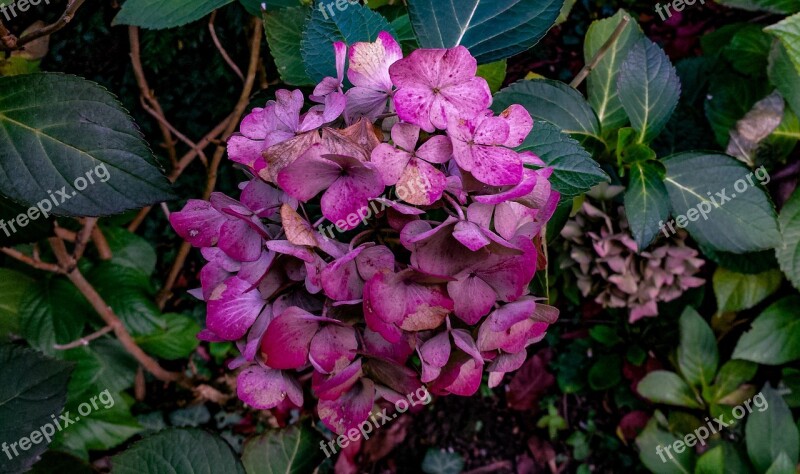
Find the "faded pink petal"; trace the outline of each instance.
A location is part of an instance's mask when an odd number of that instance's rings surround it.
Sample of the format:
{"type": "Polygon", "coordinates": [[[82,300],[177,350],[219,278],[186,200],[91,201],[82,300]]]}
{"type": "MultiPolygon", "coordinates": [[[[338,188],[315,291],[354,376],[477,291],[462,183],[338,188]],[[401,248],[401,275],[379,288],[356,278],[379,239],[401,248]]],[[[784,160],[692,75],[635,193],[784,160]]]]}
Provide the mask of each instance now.
{"type": "Polygon", "coordinates": [[[252,288],[251,284],[235,276],[228,279],[214,289],[207,302],[207,327],[216,334],[228,340],[235,340],[243,337],[255,321],[266,302],[262,298],[258,291],[252,288]]]}
{"type": "Polygon", "coordinates": [[[296,406],[303,407],[303,396],[302,389],[296,381],[279,370],[275,370],[253,365],[241,371],[237,378],[237,394],[240,399],[252,407],[259,409],[270,409],[276,407],[288,397],[296,406]]]}
{"type": "Polygon", "coordinates": [[[374,383],[368,379],[361,379],[347,392],[337,400],[320,400],[317,407],[317,412],[324,425],[337,434],[345,434],[350,428],[355,428],[368,418],[374,404],[375,392],[374,383]]]}
{"type": "Polygon", "coordinates": [[[319,371],[325,373],[339,372],[351,363],[355,357],[358,344],[355,331],[352,327],[330,324],[320,329],[316,334],[311,341],[309,354],[311,363],[319,371]]]}
{"type": "Polygon", "coordinates": [[[264,354],[266,364],[273,368],[280,369],[297,369],[306,365],[308,361],[309,346],[320,325],[320,319],[297,307],[290,307],[277,316],[270,324],[264,336],[261,347],[264,354]]]}
{"type": "Polygon", "coordinates": [[[188,200],[186,205],[181,211],[171,213],[169,219],[172,226],[181,237],[196,247],[210,247],[216,244],[218,240],[221,227],[226,222],[226,218],[208,202],[199,200],[188,200]]]}

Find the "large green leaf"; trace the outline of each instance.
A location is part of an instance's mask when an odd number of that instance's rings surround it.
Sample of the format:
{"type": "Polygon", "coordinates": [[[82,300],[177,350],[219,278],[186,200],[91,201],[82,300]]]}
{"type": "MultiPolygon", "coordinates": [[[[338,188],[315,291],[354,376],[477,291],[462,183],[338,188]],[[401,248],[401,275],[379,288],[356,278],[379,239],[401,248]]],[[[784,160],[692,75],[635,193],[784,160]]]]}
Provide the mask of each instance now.
{"type": "Polygon", "coordinates": [[[255,16],[261,16],[262,10],[262,6],[266,6],[266,11],[270,12],[284,8],[303,6],[308,3],[303,0],[239,0],[239,3],[241,3],[249,13],[255,16]]]}
{"type": "Polygon", "coordinates": [[[779,42],[775,42],[770,53],[769,59],[768,72],[771,82],[778,90],[784,98],[789,106],[796,115],[800,113],[800,74],[792,63],[785,46],[779,42]]]}
{"type": "Polygon", "coordinates": [[[753,178],[752,172],[732,157],[715,153],[687,152],[667,158],[663,162],[667,169],[665,183],[669,194],[674,218],[684,215],[689,233],[700,243],[721,251],[744,253],[774,248],[780,241],[776,212],[768,195],[758,186],[759,180],[753,178]],[[745,183],[744,192],[736,192],[737,183],[745,183]],[[704,215],[696,210],[709,209],[704,215]],[[755,186],[750,186],[751,180],[755,186]]]}
{"type": "MultiPolygon", "coordinates": [[[[75,423],[57,434],[53,447],[70,452],[88,461],[88,451],[93,450],[103,451],[114,448],[140,432],[142,428],[130,412],[134,400],[125,393],[116,393],[104,392],[99,387],[95,387],[94,393],[85,393],[86,398],[81,398],[69,401],[66,408],[75,423]],[[87,416],[81,416],[79,410],[82,404],[90,404],[92,395],[96,397],[95,402],[98,407],[95,411],[94,406],[87,416]]],[[[87,406],[83,406],[84,414],[87,406]]]]}
{"type": "Polygon", "coordinates": [[[632,46],[628,55],[621,66],[617,83],[619,98],[625,111],[630,119],[632,127],[639,133],[638,141],[642,143],[650,141],[659,135],[669,120],[679,101],[681,88],[677,73],[669,59],[661,48],[647,38],[642,38],[632,46]]]}
{"type": "Polygon", "coordinates": [[[54,355],[58,352],[54,348],[54,344],[62,344],[71,342],[81,336],[86,323],[93,311],[86,300],[71,283],[62,279],[45,279],[36,283],[24,297],[20,304],[20,327],[23,336],[31,346],[49,355],[54,355]]]}
{"type": "Polygon", "coordinates": [[[703,255],[720,266],[727,269],[738,273],[749,274],[755,274],[762,273],[768,270],[778,268],[778,264],[773,250],[767,250],[756,252],[743,254],[739,254],[717,251],[707,245],[700,245],[700,249],[703,255]]]}
{"type": "Polygon", "coordinates": [[[28,292],[33,282],[31,278],[18,272],[8,269],[0,268],[0,343],[6,341],[10,334],[18,334],[20,330],[19,317],[20,304],[24,295],[28,292]]]}
{"type": "Polygon", "coordinates": [[[152,154],[137,128],[117,101],[99,85],[74,76],[48,73],[0,78],[0,193],[28,206],[40,205],[41,209],[57,215],[103,216],[141,207],[173,198],[170,186],[155,164],[152,154]]]}
{"type": "Polygon", "coordinates": [[[729,44],[727,44],[723,50],[723,55],[731,64],[734,68],[745,75],[757,77],[764,74],[767,64],[767,60],[772,44],[772,38],[762,30],[762,26],[758,25],[747,25],[736,32],[729,44]]]}
{"type": "Polygon", "coordinates": [[[693,472],[695,457],[693,449],[685,449],[680,453],[673,451],[665,452],[664,447],[670,446],[679,439],[673,435],[659,428],[655,417],[650,419],[646,427],[636,438],[636,444],[639,450],[639,457],[643,464],[652,472],[658,474],[689,474],[693,472]]]}
{"type": "MultiPolygon", "coordinates": [[[[24,437],[28,438],[34,430],[39,430],[48,424],[53,430],[51,415],[60,413],[66,402],[67,383],[72,369],[72,364],[49,358],[35,351],[9,345],[0,344],[0,421],[0,440],[10,443],[15,442],[24,437]]],[[[39,437],[39,444],[34,444],[26,451],[19,449],[19,455],[8,460],[8,454],[0,455],[0,473],[23,472],[35,462],[36,458],[46,450],[50,442],[39,437]]]]}
{"type": "Polygon", "coordinates": [[[109,389],[112,393],[117,393],[127,389],[133,385],[138,365],[135,359],[125,351],[117,340],[109,337],[93,340],[90,345],[69,350],[65,352],[65,359],[75,362],[76,366],[69,385],[70,401],[82,400],[96,394],[89,392],[109,389]]]}
{"type": "Polygon", "coordinates": [[[680,331],[680,344],[678,348],[678,365],[683,376],[691,385],[705,387],[711,384],[717,371],[719,357],[716,339],[713,332],[706,321],[691,307],[687,306],[684,311],[679,321],[680,331]]]}
{"type": "Polygon", "coordinates": [[[599,139],[600,125],[596,115],[589,104],[580,93],[562,82],[544,79],[536,80],[521,80],[503,89],[495,95],[491,108],[495,113],[499,113],[513,104],[519,104],[525,107],[534,119],[547,121],[559,127],[563,132],[573,135],[581,141],[588,137],[594,137],[599,139]]]}
{"type": "Polygon", "coordinates": [[[145,275],[151,275],[155,270],[157,258],[156,252],[153,246],[145,239],[122,228],[114,227],[104,229],[104,236],[105,236],[112,254],[111,262],[118,265],[130,267],[139,270],[145,275]]]}
{"type": "Polygon", "coordinates": [[[717,375],[714,384],[708,390],[704,390],[704,398],[710,402],[717,402],[736,390],[743,384],[750,381],[756,375],[758,368],[757,364],[747,361],[734,359],[727,362],[722,366],[717,375]]]}
{"type": "Polygon", "coordinates": [[[750,330],[742,335],[735,348],[732,357],[767,365],[778,365],[795,360],[800,359],[800,317],[798,317],[797,309],[800,304],[800,296],[791,296],[780,300],[770,306],[755,319],[750,330]]]}
{"type": "Polygon", "coordinates": [[[742,274],[718,267],[713,276],[713,285],[719,313],[742,311],[753,307],[778,290],[783,279],[780,270],[771,270],[758,274],[742,274]]]}
{"type": "Polygon", "coordinates": [[[126,0],[117,16],[113,20],[112,25],[132,25],[150,29],[160,29],[181,26],[200,19],[215,10],[232,2],[234,0],[126,0]]]}
{"type": "Polygon", "coordinates": [[[487,63],[507,58],[527,50],[537,43],[554,24],[562,8],[564,0],[408,0],[411,20],[421,48],[449,48],[461,45],[467,47],[479,63],[487,63]]]}
{"type": "Polygon", "coordinates": [[[343,11],[335,11],[333,16],[318,9],[314,9],[305,27],[301,44],[301,50],[307,76],[313,81],[319,82],[325,77],[336,77],[335,57],[333,47],[333,42],[342,41],[350,45],[356,42],[375,41],[381,31],[389,32],[397,40],[397,34],[385,18],[378,13],[366,7],[357,4],[348,6],[343,11]]]}
{"type": "Polygon", "coordinates": [[[309,15],[309,9],[304,7],[294,7],[275,10],[264,14],[264,29],[270,51],[282,80],[289,85],[301,86],[314,84],[307,75],[302,61],[297,61],[301,54],[301,45],[303,28],[309,15]]]}
{"type": "Polygon", "coordinates": [[[554,189],[561,193],[562,197],[569,198],[585,192],[597,184],[609,180],[608,176],[592,158],[590,154],[581,147],[579,143],[563,133],[554,125],[544,121],[536,121],[531,132],[519,149],[533,152],[543,160],[547,166],[553,169],[550,181],[554,189]]]}
{"type": "Polygon", "coordinates": [[[198,429],[168,429],[139,441],[125,451],[111,458],[112,471],[116,474],[157,474],[170,473],[213,474],[222,473],[231,474],[244,473],[242,466],[229,445],[219,437],[198,429]]]}
{"type": "Polygon", "coordinates": [[[630,171],[631,175],[629,185],[625,193],[624,200],[626,215],[639,250],[644,250],[654,239],[669,216],[670,209],[669,204],[669,196],[658,168],[657,163],[640,161],[633,164],[630,171]]]}
{"type": "Polygon", "coordinates": [[[194,318],[182,314],[166,313],[162,316],[167,326],[151,334],[135,338],[138,345],[147,352],[164,359],[173,360],[188,357],[198,344],[197,335],[201,329],[194,318]]]}
{"type": "Polygon", "coordinates": [[[747,462],[743,455],[730,443],[723,442],[722,443],[707,451],[699,458],[695,467],[694,474],[749,474],[751,471],[747,462]]]}
{"type": "MultiPolygon", "coordinates": [[[[603,129],[608,130],[617,128],[627,125],[628,117],[623,108],[618,96],[617,81],[620,67],[633,46],[641,39],[642,33],[637,23],[632,19],[596,66],[590,73],[587,79],[587,89],[589,101],[595,111],[603,129]]],[[[596,55],[600,48],[604,45],[621,22],[624,16],[631,17],[626,11],[620,10],[612,17],[593,22],[587,31],[584,43],[584,60],[588,63],[596,55]]]]}
{"type": "Polygon", "coordinates": [[[776,256],[779,263],[780,267],[795,287],[800,289],[800,190],[796,190],[781,210],[779,218],[782,241],[776,248],[776,256]]]}
{"type": "Polygon", "coordinates": [[[767,383],[756,397],[763,397],[762,408],[754,408],[747,420],[745,430],[747,449],[750,459],[758,472],[764,473],[769,469],[782,453],[786,454],[793,466],[797,464],[800,451],[800,438],[790,410],[781,396],[767,383]]]}
{"type": "Polygon", "coordinates": [[[795,67],[796,71],[800,72],[800,12],[781,21],[763,30],[777,36],[785,47],[789,57],[795,67]]]}
{"type": "Polygon", "coordinates": [[[35,242],[50,236],[53,234],[53,218],[42,218],[39,210],[37,209],[28,214],[30,208],[22,206],[4,196],[0,195],[0,237],[0,246],[11,246],[22,244],[35,242]],[[22,215],[27,215],[27,223],[24,227],[20,227],[18,219],[22,215]],[[38,217],[37,219],[30,220],[31,216],[38,217]],[[15,221],[12,228],[10,221],[15,221]]]}
{"type": "Polygon", "coordinates": [[[656,403],[663,403],[671,405],[692,408],[701,408],[697,400],[694,393],[690,387],[679,375],[673,372],[662,370],[658,370],[649,373],[641,380],[637,386],[638,393],[644,397],[656,403]]]}
{"type": "Polygon", "coordinates": [[[276,474],[280,473],[293,474],[301,474],[314,471],[323,460],[323,454],[320,448],[320,443],[323,439],[317,431],[305,424],[301,424],[277,430],[271,430],[261,435],[251,438],[245,443],[242,455],[242,461],[247,474],[276,474]]]}
{"type": "Polygon", "coordinates": [[[146,280],[146,276],[138,270],[130,267],[118,265],[111,262],[105,262],[96,267],[87,275],[87,279],[93,284],[106,303],[124,323],[133,336],[138,336],[152,334],[166,327],[166,323],[161,316],[161,312],[155,303],[152,296],[143,285],[146,280]]]}
{"type": "Polygon", "coordinates": [[[719,4],[751,11],[763,11],[781,14],[790,14],[800,11],[800,0],[716,0],[719,4]]]}

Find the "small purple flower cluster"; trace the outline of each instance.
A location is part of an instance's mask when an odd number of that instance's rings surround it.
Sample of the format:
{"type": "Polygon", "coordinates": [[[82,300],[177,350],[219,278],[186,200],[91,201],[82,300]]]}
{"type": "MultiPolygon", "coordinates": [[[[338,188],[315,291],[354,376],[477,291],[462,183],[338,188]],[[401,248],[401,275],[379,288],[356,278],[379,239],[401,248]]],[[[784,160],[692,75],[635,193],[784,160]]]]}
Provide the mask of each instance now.
{"type": "Polygon", "coordinates": [[[466,48],[415,51],[405,58],[397,42],[385,32],[373,43],[334,44],[338,76],[324,79],[309,98],[315,105],[303,114],[304,97],[300,91],[278,91],[275,100],[249,114],[228,143],[229,157],[252,172],[252,179],[242,185],[239,201],[216,192],[208,202],[193,200],[169,218],[175,230],[209,260],[200,273],[201,287],[193,293],[207,302],[207,328],[199,337],[211,341],[235,341],[242,354],[229,365],[238,369],[238,396],[255,408],[303,406],[304,396],[300,380],[309,380],[321,421],[339,435],[367,419],[377,396],[393,403],[425,384],[432,394],[470,396],[478,390],[485,369],[492,387],[525,362],[527,346],[542,339],[559,312],[529,293],[529,285],[541,261],[538,250],[542,229],[553,214],[560,196],[548,182],[552,171],[533,153],[516,151],[534,125],[525,108],[514,104],[496,117],[488,108],[492,99],[486,80],[476,76],[477,64],[466,48]],[[344,218],[368,207],[373,199],[386,206],[371,224],[346,243],[325,238],[316,229],[325,219],[348,231],[357,227],[344,218]],[[396,201],[379,197],[393,186],[412,189],[396,201]],[[420,375],[409,358],[415,351],[421,363],[420,375]],[[390,130],[391,140],[384,140],[382,129],[390,130]]]}

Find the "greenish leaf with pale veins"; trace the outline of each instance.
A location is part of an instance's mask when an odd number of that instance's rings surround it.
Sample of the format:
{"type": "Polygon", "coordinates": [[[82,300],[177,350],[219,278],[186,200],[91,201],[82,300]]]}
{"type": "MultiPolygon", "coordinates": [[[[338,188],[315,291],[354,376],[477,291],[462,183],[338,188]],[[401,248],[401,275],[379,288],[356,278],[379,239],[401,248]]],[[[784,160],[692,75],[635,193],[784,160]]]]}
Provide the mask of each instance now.
{"type": "MultiPolygon", "coordinates": [[[[587,91],[589,101],[595,111],[603,129],[608,130],[621,127],[627,124],[628,118],[618,97],[617,80],[621,66],[631,49],[642,37],[642,32],[635,20],[632,18],[617,39],[591,72],[587,78],[587,91]]],[[[614,16],[593,22],[587,31],[584,43],[584,60],[587,64],[592,60],[599,50],[607,41],[625,16],[631,17],[625,10],[619,10],[614,16]]]]}
{"type": "Polygon", "coordinates": [[[745,253],[774,248],[781,241],[774,207],[769,197],[759,185],[759,180],[749,169],[732,157],[720,154],[697,152],[685,152],[663,159],[667,171],[665,182],[670,198],[673,216],[677,221],[681,215],[687,218],[681,220],[693,238],[703,245],[711,246],[714,250],[737,253],[745,253]],[[739,189],[744,189],[742,193],[736,191],[737,181],[739,189]],[[750,187],[750,180],[755,185],[750,187]]]}
{"type": "Polygon", "coordinates": [[[658,166],[664,167],[656,162],[642,161],[632,164],[630,171],[631,175],[629,185],[625,193],[624,200],[626,215],[633,235],[639,249],[644,250],[659,233],[660,228],[668,218],[670,210],[668,193],[659,171],[658,166]]]}
{"type": "Polygon", "coordinates": [[[116,474],[151,474],[174,473],[210,474],[244,474],[244,469],[231,448],[222,438],[199,429],[168,429],[145,438],[121,453],[111,457],[112,471],[116,474]]]}
{"type": "Polygon", "coordinates": [[[744,455],[737,450],[731,443],[725,442],[721,443],[701,455],[696,464],[694,474],[709,474],[738,473],[742,474],[749,473],[750,469],[747,461],[744,455]]]}
{"type": "Polygon", "coordinates": [[[727,362],[722,366],[717,375],[714,384],[706,391],[704,391],[704,396],[708,402],[716,402],[724,398],[738,389],[743,384],[750,381],[756,374],[759,366],[753,362],[734,359],[727,362]]]}
{"type": "Polygon", "coordinates": [[[439,449],[429,448],[423,460],[422,471],[426,474],[458,474],[462,472],[464,465],[464,459],[460,454],[439,449]]]}
{"type": "Polygon", "coordinates": [[[800,452],[800,438],[797,428],[794,423],[791,411],[779,393],[767,383],[754,398],[759,397],[761,402],[761,407],[754,407],[747,420],[745,428],[745,436],[749,457],[758,472],[766,472],[780,456],[783,452],[792,466],[797,465],[800,452]]]}
{"type": "Polygon", "coordinates": [[[681,86],[675,69],[662,49],[647,38],[641,38],[631,48],[620,68],[617,84],[619,98],[632,126],[639,133],[638,142],[643,143],[649,142],[659,135],[668,122],[678,103],[680,96],[681,86]]]}
{"type": "Polygon", "coordinates": [[[781,243],[775,249],[776,256],[781,269],[796,288],[800,289],[800,189],[797,189],[792,195],[781,210],[779,217],[780,228],[782,239],[781,243]]]}
{"type": "Polygon", "coordinates": [[[200,19],[214,11],[232,2],[234,0],[126,0],[123,4],[121,10],[113,20],[112,25],[131,25],[151,29],[160,29],[177,27],[200,19]]]}
{"type": "Polygon", "coordinates": [[[800,296],[789,296],[778,301],[767,308],[755,319],[750,330],[744,333],[738,341],[733,353],[732,357],[767,365],[778,365],[800,359],[800,318],[797,310],[800,306],[800,296]]]}
{"type": "Polygon", "coordinates": [[[249,439],[245,444],[242,456],[242,461],[247,474],[301,474],[313,472],[324,459],[320,444],[323,439],[317,431],[304,424],[300,424],[277,430],[271,430],[261,435],[249,439]]]}
{"type": "Polygon", "coordinates": [[[679,321],[680,333],[680,344],[678,348],[678,364],[683,377],[692,385],[696,387],[700,386],[705,387],[711,384],[717,371],[719,357],[716,339],[712,330],[706,321],[691,307],[687,306],[684,311],[679,321]]]}
{"type": "Polygon", "coordinates": [[[501,88],[506,76],[507,62],[504,58],[503,60],[481,65],[478,68],[476,75],[479,77],[483,77],[488,83],[491,93],[496,93],[501,88]]]}
{"type": "Polygon", "coordinates": [[[752,11],[762,11],[780,14],[788,14],[795,13],[800,11],[800,0],[717,0],[716,3],[727,6],[752,11]]]}
{"type": "Polygon", "coordinates": [[[763,73],[767,65],[767,59],[772,43],[772,38],[762,30],[762,26],[758,25],[747,25],[737,31],[731,40],[723,50],[723,55],[731,64],[734,68],[745,75],[757,77],[763,73]]]}
{"type": "Polygon", "coordinates": [[[778,290],[783,280],[782,273],[778,270],[771,270],[758,274],[741,274],[720,267],[715,270],[713,278],[713,285],[719,313],[742,311],[753,307],[778,290]]]}
{"type": "Polygon", "coordinates": [[[9,269],[0,268],[0,343],[6,342],[10,334],[18,334],[20,330],[19,317],[20,304],[24,295],[26,294],[33,283],[32,279],[26,275],[9,269]]]}
{"type": "Polygon", "coordinates": [[[309,8],[301,7],[292,7],[265,12],[263,16],[265,33],[270,51],[282,80],[287,84],[297,86],[304,86],[316,84],[309,79],[302,62],[297,59],[301,57],[301,45],[303,28],[310,12],[309,8]]]}
{"type": "Polygon", "coordinates": [[[800,13],[798,13],[764,29],[767,32],[777,36],[785,47],[790,60],[794,64],[796,71],[800,72],[800,13]]]}
{"type": "Polygon", "coordinates": [[[770,53],[769,59],[768,72],[771,83],[775,86],[784,98],[789,106],[796,115],[800,114],[800,72],[796,69],[792,63],[785,46],[779,42],[775,42],[770,53]]]}
{"type": "Polygon", "coordinates": [[[692,408],[701,408],[690,386],[677,374],[673,372],[662,370],[658,370],[649,373],[641,380],[637,386],[638,393],[644,397],[656,403],[663,403],[671,405],[692,408]]]}
{"type": "Polygon", "coordinates": [[[172,360],[188,357],[197,346],[199,342],[195,336],[202,330],[192,317],[175,313],[166,313],[161,316],[166,323],[166,327],[148,335],[136,337],[135,339],[138,345],[147,352],[163,359],[172,360]]]}
{"type": "Polygon", "coordinates": [[[23,298],[20,304],[20,327],[23,336],[30,345],[46,354],[60,357],[64,354],[54,348],[54,344],[65,344],[73,341],[83,335],[83,330],[93,310],[86,300],[71,283],[63,279],[44,279],[35,283],[23,298]]]}
{"type": "Polygon", "coordinates": [[[692,449],[686,449],[681,453],[670,451],[671,456],[664,451],[664,447],[671,445],[679,439],[670,433],[659,428],[655,418],[651,418],[644,430],[637,436],[636,443],[639,453],[639,457],[643,464],[652,472],[656,474],[692,474],[695,461],[695,455],[692,449]]]}

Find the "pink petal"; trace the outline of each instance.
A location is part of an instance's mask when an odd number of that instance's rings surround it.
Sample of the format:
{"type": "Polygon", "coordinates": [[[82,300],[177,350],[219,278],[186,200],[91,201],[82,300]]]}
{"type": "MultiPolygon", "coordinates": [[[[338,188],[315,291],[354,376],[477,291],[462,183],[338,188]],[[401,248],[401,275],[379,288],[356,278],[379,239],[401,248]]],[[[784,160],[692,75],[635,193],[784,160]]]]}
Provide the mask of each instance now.
{"type": "Polygon", "coordinates": [[[422,362],[422,377],[421,381],[424,383],[430,382],[439,376],[442,367],[446,364],[450,357],[451,347],[449,332],[445,331],[438,334],[427,341],[419,348],[420,358],[422,362]]]}
{"type": "Polygon", "coordinates": [[[388,93],[363,87],[354,87],[346,92],[346,116],[348,124],[356,122],[360,118],[364,117],[370,120],[375,120],[386,110],[389,97],[388,93]]]}
{"type": "Polygon", "coordinates": [[[207,327],[216,334],[229,340],[235,340],[243,337],[255,321],[265,304],[258,291],[253,289],[251,284],[237,277],[231,277],[214,289],[207,302],[207,327]]]}
{"type": "Polygon", "coordinates": [[[274,369],[299,369],[308,363],[309,346],[319,327],[319,319],[297,307],[290,307],[277,316],[269,325],[263,339],[261,349],[265,356],[265,363],[274,369]]]}
{"type": "Polygon", "coordinates": [[[476,276],[472,276],[468,273],[463,273],[460,280],[447,283],[448,293],[454,302],[454,311],[457,317],[470,325],[474,325],[484,316],[489,312],[496,302],[497,296],[493,288],[481,279],[476,276]]]}
{"type": "Polygon", "coordinates": [[[446,162],[453,156],[453,146],[451,141],[446,135],[436,135],[427,140],[425,143],[420,146],[416,153],[417,156],[430,163],[441,164],[446,162]]]}
{"type": "Polygon", "coordinates": [[[329,375],[322,374],[315,371],[312,377],[312,388],[316,396],[321,400],[335,400],[339,398],[353,386],[363,375],[361,359],[357,359],[339,372],[329,375]]]}
{"type": "Polygon", "coordinates": [[[226,218],[212,206],[209,202],[191,199],[187,203],[181,211],[171,213],[169,219],[172,226],[181,237],[196,247],[211,247],[217,243],[222,225],[226,222],[226,218]]]}
{"type": "Polygon", "coordinates": [[[411,152],[415,151],[420,134],[420,128],[412,124],[399,122],[392,127],[391,134],[392,140],[396,146],[406,151],[411,152]]]}
{"type": "Polygon", "coordinates": [[[472,222],[466,221],[461,221],[456,224],[452,236],[470,250],[474,252],[490,244],[491,242],[479,225],[472,222]]]}
{"type": "Polygon", "coordinates": [[[508,140],[510,132],[510,127],[502,118],[496,117],[487,117],[480,122],[475,131],[474,140],[477,143],[485,145],[492,145],[501,144],[508,140]]]}
{"type": "Polygon", "coordinates": [[[463,353],[456,353],[443,369],[441,375],[428,387],[431,393],[444,395],[449,394],[464,396],[470,396],[477,392],[481,382],[482,377],[483,361],[474,359],[463,353]]]}
{"type": "Polygon", "coordinates": [[[350,63],[347,76],[354,86],[361,87],[366,87],[374,90],[388,92],[392,90],[392,81],[389,75],[389,67],[402,58],[402,51],[399,45],[388,32],[380,32],[376,41],[371,43],[359,42],[352,45],[349,55],[350,63]]]}
{"type": "Polygon", "coordinates": [[[225,222],[220,229],[220,238],[218,244],[219,248],[232,258],[241,262],[249,262],[257,260],[262,252],[264,242],[260,234],[254,230],[246,221],[238,219],[230,219],[225,222]]]}
{"type": "Polygon", "coordinates": [[[340,176],[332,183],[322,197],[321,202],[322,214],[329,220],[344,230],[349,230],[355,228],[361,219],[357,219],[355,225],[351,224],[353,216],[359,217],[357,212],[369,206],[369,199],[380,195],[384,188],[383,182],[379,174],[375,169],[360,164],[356,166],[349,162],[339,172],[340,176]],[[340,225],[340,221],[347,225],[340,225]]]}
{"type": "Polygon", "coordinates": [[[309,354],[311,363],[319,371],[325,373],[329,373],[341,371],[346,367],[354,360],[358,344],[355,331],[352,327],[335,325],[327,325],[318,331],[311,341],[309,354]]]}
{"type": "Polygon", "coordinates": [[[431,205],[440,199],[446,186],[446,177],[442,172],[423,160],[414,158],[409,161],[406,167],[396,185],[396,192],[399,198],[410,204],[419,205],[431,205]]]}
{"type": "Polygon", "coordinates": [[[490,329],[497,332],[505,331],[515,324],[526,319],[531,318],[534,314],[537,305],[534,298],[528,297],[524,297],[515,302],[507,304],[496,310],[487,318],[487,323],[490,329]]]}
{"type": "Polygon", "coordinates": [[[238,397],[253,408],[262,409],[268,409],[276,407],[287,397],[297,406],[303,406],[302,390],[297,382],[280,371],[261,367],[255,364],[243,370],[237,377],[237,393],[238,397]]]}
{"type": "Polygon", "coordinates": [[[365,328],[363,332],[364,350],[367,354],[389,360],[393,361],[398,364],[404,364],[412,353],[414,349],[409,341],[410,337],[402,338],[398,343],[392,343],[383,338],[380,334],[374,331],[369,328],[365,328]]]}
{"type": "Polygon", "coordinates": [[[390,249],[383,245],[376,245],[365,249],[355,257],[358,271],[362,279],[366,281],[370,279],[376,274],[383,271],[394,271],[395,261],[394,255],[390,249]]]}
{"type": "Polygon", "coordinates": [[[507,139],[501,144],[510,148],[515,148],[521,145],[532,129],[533,125],[533,120],[527,110],[522,106],[518,104],[513,104],[503,111],[498,117],[505,120],[509,128],[509,133],[507,139]]]}
{"type": "Polygon", "coordinates": [[[384,143],[377,146],[371,153],[371,161],[375,166],[380,174],[383,184],[389,186],[396,184],[412,157],[411,153],[394,147],[388,144],[384,143]]]}
{"type": "Polygon", "coordinates": [[[364,282],[358,272],[355,260],[366,248],[362,246],[355,249],[343,257],[336,260],[324,268],[321,275],[321,285],[327,296],[332,299],[338,301],[344,301],[360,299],[362,296],[364,282]]]}
{"type": "Polygon", "coordinates": [[[367,420],[374,404],[375,390],[374,383],[368,379],[362,379],[338,400],[320,400],[317,407],[317,412],[322,422],[332,431],[338,434],[343,434],[367,420]]]}
{"type": "Polygon", "coordinates": [[[287,194],[304,202],[308,201],[331,185],[341,175],[341,168],[335,163],[321,157],[324,151],[321,145],[317,144],[311,146],[303,155],[280,171],[277,177],[277,183],[287,194]]]}
{"type": "Polygon", "coordinates": [[[512,150],[505,148],[494,146],[475,145],[469,148],[471,152],[467,155],[454,154],[456,160],[462,167],[462,163],[469,166],[469,170],[475,178],[484,183],[495,186],[517,185],[523,178],[523,166],[518,154],[512,150]]]}
{"type": "MultiPolygon", "coordinates": [[[[436,128],[431,120],[431,113],[435,98],[436,97],[431,89],[415,87],[406,87],[396,91],[393,97],[394,104],[399,118],[404,121],[417,125],[423,130],[430,133],[434,132],[436,128]]],[[[392,66],[393,70],[401,61],[392,66]]],[[[413,54],[421,50],[416,50],[413,54]]]]}

